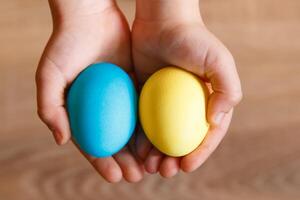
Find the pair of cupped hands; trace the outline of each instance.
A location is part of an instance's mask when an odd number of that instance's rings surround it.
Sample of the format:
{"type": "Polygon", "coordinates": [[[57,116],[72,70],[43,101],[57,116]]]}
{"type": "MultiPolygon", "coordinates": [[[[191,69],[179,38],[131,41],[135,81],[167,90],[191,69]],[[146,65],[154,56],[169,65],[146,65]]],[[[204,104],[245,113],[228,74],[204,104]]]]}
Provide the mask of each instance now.
{"type": "Polygon", "coordinates": [[[38,112],[40,117],[53,133],[56,143],[60,145],[67,143],[71,138],[71,134],[65,102],[66,91],[72,82],[82,70],[92,63],[99,62],[111,62],[121,67],[137,80],[139,89],[150,75],[162,67],[169,66],[178,66],[197,75],[206,82],[211,91],[208,102],[207,119],[211,126],[206,138],[198,148],[186,156],[177,158],[168,156],[160,152],[148,141],[141,128],[137,127],[136,133],[129,144],[119,152],[111,157],[103,158],[95,158],[82,153],[97,171],[109,182],[118,182],[123,178],[129,182],[136,182],[141,180],[146,172],[153,174],[158,172],[164,177],[171,177],[175,175],[181,170],[185,172],[191,172],[198,168],[208,158],[218,145],[226,133],[231,120],[234,106],[241,100],[242,95],[240,82],[232,55],[221,42],[208,31],[200,17],[184,19],[179,17],[170,19],[140,19],[136,16],[131,32],[127,21],[115,3],[106,6],[80,11],[74,10],[69,14],[62,15],[55,6],[50,4],[53,17],[53,32],[44,51],[36,73],[38,112]]]}

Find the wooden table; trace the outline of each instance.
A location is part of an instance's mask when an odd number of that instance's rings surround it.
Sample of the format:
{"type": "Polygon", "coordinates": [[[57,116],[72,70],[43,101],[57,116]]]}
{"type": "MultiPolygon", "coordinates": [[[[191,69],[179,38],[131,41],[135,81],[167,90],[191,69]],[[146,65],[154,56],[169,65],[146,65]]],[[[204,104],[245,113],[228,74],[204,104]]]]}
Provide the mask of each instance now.
{"type": "MultiPolygon", "coordinates": [[[[140,183],[134,185],[123,182],[114,185],[106,183],[92,168],[71,144],[61,147],[56,146],[49,132],[36,116],[34,74],[38,59],[51,30],[51,19],[46,1],[28,0],[1,1],[0,12],[0,174],[0,199],[6,200],[77,199],[149,199],[180,200],[184,199],[239,200],[300,200],[300,11],[300,0],[294,0],[203,0],[201,8],[207,25],[231,50],[236,58],[243,84],[244,100],[236,110],[229,133],[212,157],[198,170],[190,175],[182,173],[174,178],[168,180],[160,178],[159,175],[148,176],[140,183]]],[[[119,1],[131,22],[133,18],[134,2],[129,0],[119,1]]]]}

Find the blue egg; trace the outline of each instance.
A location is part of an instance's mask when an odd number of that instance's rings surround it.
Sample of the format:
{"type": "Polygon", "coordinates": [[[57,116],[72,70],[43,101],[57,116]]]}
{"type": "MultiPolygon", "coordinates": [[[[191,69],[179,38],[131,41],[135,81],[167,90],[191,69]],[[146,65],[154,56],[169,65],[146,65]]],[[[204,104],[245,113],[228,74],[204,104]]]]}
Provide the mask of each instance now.
{"type": "Polygon", "coordinates": [[[113,64],[107,63],[99,63],[91,65],[81,72],[72,84],[68,93],[67,100],[67,107],[71,129],[73,139],[84,152],[95,157],[107,157],[116,153],[126,145],[130,139],[135,129],[137,118],[137,94],[133,83],[128,74],[119,67],[113,64]]]}

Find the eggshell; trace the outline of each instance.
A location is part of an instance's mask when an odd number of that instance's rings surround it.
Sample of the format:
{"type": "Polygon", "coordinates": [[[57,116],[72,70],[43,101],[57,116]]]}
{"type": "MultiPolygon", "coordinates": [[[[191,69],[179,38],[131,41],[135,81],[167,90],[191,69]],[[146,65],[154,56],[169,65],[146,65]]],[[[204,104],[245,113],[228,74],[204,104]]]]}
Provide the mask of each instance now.
{"type": "Polygon", "coordinates": [[[196,75],[181,69],[173,67],[168,67],[160,70],[153,74],[146,82],[142,89],[139,102],[139,112],[141,124],[146,135],[153,145],[159,150],[167,155],[176,157],[183,156],[191,152],[201,144],[209,128],[206,118],[206,112],[208,93],[207,87],[196,75]]]}
{"type": "Polygon", "coordinates": [[[67,98],[67,107],[72,134],[74,140],[80,148],[84,152],[95,157],[107,157],[113,155],[125,146],[128,142],[134,131],[137,119],[137,94],[133,82],[126,72],[116,65],[108,63],[98,63],[90,66],[80,73],[71,86],[67,98]]]}

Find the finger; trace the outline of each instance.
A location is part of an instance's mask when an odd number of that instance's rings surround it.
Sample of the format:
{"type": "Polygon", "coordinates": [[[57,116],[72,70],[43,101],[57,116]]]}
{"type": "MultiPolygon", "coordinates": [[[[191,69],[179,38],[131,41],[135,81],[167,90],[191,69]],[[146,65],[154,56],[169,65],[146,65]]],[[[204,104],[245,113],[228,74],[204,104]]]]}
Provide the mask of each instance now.
{"type": "Polygon", "coordinates": [[[142,128],[139,125],[137,132],[136,141],[135,146],[136,144],[136,152],[139,157],[142,161],[145,161],[146,158],[152,148],[152,145],[149,140],[148,140],[143,132],[142,128]]]}
{"type": "Polygon", "coordinates": [[[144,172],[142,167],[141,166],[128,149],[126,146],[125,148],[113,156],[120,167],[122,171],[123,176],[127,182],[136,182],[140,181],[143,177],[144,172]]]}
{"type": "Polygon", "coordinates": [[[97,158],[90,155],[89,155],[80,149],[79,145],[72,139],[73,144],[74,144],[81,153],[91,164],[98,173],[107,181],[111,183],[116,183],[121,181],[123,176],[122,173],[121,169],[118,164],[113,157],[101,158],[97,158]]]}
{"type": "MultiPolygon", "coordinates": [[[[229,51],[218,39],[214,37],[211,33],[207,32],[206,39],[209,43],[205,51],[202,50],[198,52],[193,51],[190,53],[196,57],[192,59],[179,58],[178,62],[181,66],[190,71],[196,74],[203,79],[211,84],[213,91],[209,97],[207,113],[207,117],[208,121],[211,125],[219,125],[226,113],[227,113],[236,105],[241,101],[242,97],[242,92],[241,85],[238,73],[236,67],[235,62],[233,57],[229,51]]],[[[203,44],[201,42],[201,50],[203,44]]]]}
{"type": "Polygon", "coordinates": [[[89,161],[98,173],[107,181],[111,183],[116,183],[121,181],[122,179],[122,171],[120,167],[113,157],[103,158],[94,158],[90,156],[87,157],[89,161]]]}
{"type": "Polygon", "coordinates": [[[145,169],[147,172],[152,174],[157,173],[161,162],[164,156],[161,152],[154,147],[153,147],[147,156],[147,157],[144,164],[145,165],[145,169]]]}
{"type": "Polygon", "coordinates": [[[219,125],[226,114],[235,106],[241,101],[242,97],[242,92],[240,80],[237,72],[234,60],[232,56],[228,50],[223,46],[222,46],[216,56],[211,56],[208,50],[205,66],[205,76],[209,81],[212,85],[213,93],[210,95],[208,103],[208,110],[207,114],[208,122],[213,125],[219,125]]]}
{"type": "Polygon", "coordinates": [[[181,169],[186,172],[191,172],[195,170],[202,165],[213,152],[219,144],[226,133],[228,129],[232,116],[233,110],[232,110],[228,113],[227,113],[220,125],[221,126],[212,126],[204,140],[197,149],[193,151],[193,152],[182,158],[180,165],[181,169]]]}
{"type": "Polygon", "coordinates": [[[61,145],[66,143],[70,138],[70,129],[68,120],[68,116],[66,110],[64,106],[64,94],[67,84],[65,79],[62,74],[54,64],[54,63],[44,57],[41,61],[36,74],[37,96],[38,112],[39,116],[44,123],[49,127],[53,134],[57,144],[61,145]]]}
{"type": "Polygon", "coordinates": [[[135,159],[143,173],[144,175],[145,171],[143,161],[144,160],[141,160],[137,153],[136,148],[136,142],[137,134],[135,133],[134,135],[129,142],[128,141],[127,148],[128,150],[135,159]]]}
{"type": "Polygon", "coordinates": [[[166,178],[170,178],[174,176],[179,172],[180,168],[180,158],[172,157],[165,157],[162,162],[160,166],[159,171],[161,175],[162,176],[166,178]]]}

